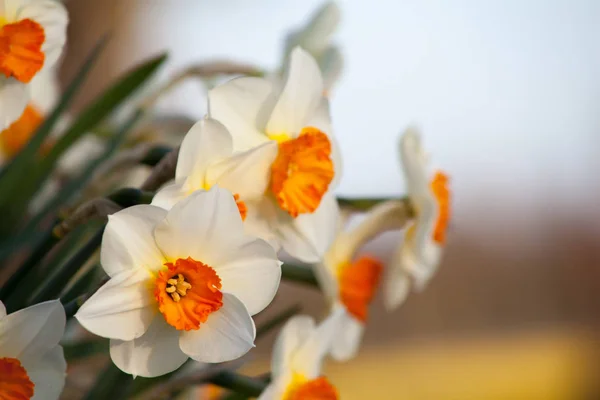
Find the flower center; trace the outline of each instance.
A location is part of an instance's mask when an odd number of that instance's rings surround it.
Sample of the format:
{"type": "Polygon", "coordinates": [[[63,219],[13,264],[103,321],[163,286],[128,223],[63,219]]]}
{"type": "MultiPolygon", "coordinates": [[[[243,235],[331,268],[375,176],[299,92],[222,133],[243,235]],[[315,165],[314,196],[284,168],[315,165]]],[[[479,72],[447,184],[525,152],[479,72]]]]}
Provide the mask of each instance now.
{"type": "Polygon", "coordinates": [[[25,19],[18,22],[4,25],[0,29],[0,73],[3,73],[7,78],[12,77],[24,83],[28,83],[43,66],[45,58],[42,48],[45,38],[45,33],[43,27],[36,22],[30,19],[25,19]]]}
{"type": "Polygon", "coordinates": [[[43,120],[42,114],[37,111],[35,107],[28,105],[20,117],[7,128],[0,133],[0,148],[7,157],[10,158],[17,154],[26,144],[34,133],[43,120]]]}
{"type": "Polygon", "coordinates": [[[15,358],[0,358],[0,400],[27,400],[32,398],[34,393],[34,384],[29,377],[25,369],[21,364],[19,360],[15,358]]]}
{"type": "Polygon", "coordinates": [[[221,280],[212,267],[188,257],[187,259],[178,259],[173,263],[165,263],[167,268],[159,272],[155,282],[154,295],[158,303],[160,311],[163,315],[167,323],[179,330],[196,330],[200,328],[200,324],[206,322],[209,315],[222,307],[221,280]]]}
{"type": "Polygon", "coordinates": [[[336,389],[326,378],[322,376],[312,380],[308,380],[302,376],[295,374],[292,382],[283,397],[284,400],[338,400],[338,394],[336,389]]]}
{"type": "Polygon", "coordinates": [[[435,225],[433,235],[433,240],[440,244],[444,244],[446,239],[446,233],[450,215],[450,193],[448,187],[449,179],[447,175],[440,171],[437,171],[430,184],[431,189],[435,197],[438,204],[438,216],[435,225]]]}
{"type": "Polygon", "coordinates": [[[244,201],[241,200],[239,194],[234,194],[234,199],[238,208],[241,217],[243,221],[246,219],[248,209],[244,201]]]}
{"type": "Polygon", "coordinates": [[[294,218],[303,213],[312,213],[317,209],[334,176],[334,169],[331,157],[331,144],[327,135],[312,126],[303,128],[299,137],[279,143],[279,152],[271,167],[271,189],[281,209],[285,210],[294,218]]]}
{"type": "Polygon", "coordinates": [[[340,298],[349,313],[362,322],[367,321],[368,310],[368,306],[373,298],[383,270],[383,263],[374,257],[365,256],[352,263],[343,264],[340,269],[339,276],[340,298]]]}

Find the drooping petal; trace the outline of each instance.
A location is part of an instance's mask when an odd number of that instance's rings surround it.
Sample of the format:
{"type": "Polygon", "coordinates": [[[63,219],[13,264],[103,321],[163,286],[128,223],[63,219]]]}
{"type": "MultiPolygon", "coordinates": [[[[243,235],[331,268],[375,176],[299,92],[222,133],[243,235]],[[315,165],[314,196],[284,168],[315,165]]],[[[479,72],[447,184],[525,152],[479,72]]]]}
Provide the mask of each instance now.
{"type": "Polygon", "coordinates": [[[266,127],[266,132],[270,135],[277,135],[286,134],[295,138],[307,124],[320,103],[323,91],[323,84],[321,74],[318,66],[314,59],[304,50],[298,47],[292,51],[289,70],[285,85],[274,107],[266,127]]]}
{"type": "Polygon", "coordinates": [[[419,131],[413,127],[409,127],[404,133],[400,140],[400,154],[408,192],[411,199],[421,197],[429,192],[429,183],[427,161],[427,156],[421,144],[421,136],[419,131]]]}
{"type": "Polygon", "coordinates": [[[334,340],[332,344],[331,353],[332,357],[338,361],[346,361],[354,357],[357,353],[361,342],[364,331],[364,325],[359,321],[346,312],[341,317],[338,322],[334,340]]]}
{"type": "Polygon", "coordinates": [[[325,261],[322,261],[312,264],[313,271],[321,289],[328,300],[332,301],[338,298],[339,294],[339,288],[337,272],[338,268],[338,262],[332,258],[330,259],[326,256],[325,261]]]}
{"type": "Polygon", "coordinates": [[[189,257],[212,266],[225,254],[234,250],[236,243],[243,242],[245,237],[241,217],[232,193],[215,185],[210,191],[199,191],[195,192],[174,206],[168,213],[165,219],[157,225],[154,234],[157,244],[165,255],[172,260],[189,257]]]}
{"type": "Polygon", "coordinates": [[[218,120],[226,126],[233,138],[234,151],[243,151],[257,146],[269,140],[263,131],[268,115],[263,115],[273,107],[270,100],[273,90],[273,84],[266,79],[251,77],[241,77],[229,81],[210,90],[208,95],[209,109],[210,116],[218,120]]]}
{"type": "Polygon", "coordinates": [[[281,217],[278,230],[281,235],[282,247],[293,257],[301,261],[309,263],[315,263],[321,260],[335,238],[337,231],[337,220],[339,216],[339,208],[335,196],[329,191],[322,199],[320,204],[315,212],[308,214],[302,214],[294,219],[288,216],[288,218],[281,217]]]}
{"type": "Polygon", "coordinates": [[[281,264],[274,249],[264,240],[248,236],[244,242],[238,244],[236,248],[222,254],[220,260],[212,266],[221,279],[223,292],[231,293],[245,305],[250,315],[254,315],[261,311],[269,305],[277,292],[281,276],[281,264]]]}
{"type": "Polygon", "coordinates": [[[66,41],[66,30],[68,22],[68,14],[64,5],[60,2],[52,0],[39,0],[27,2],[17,13],[17,19],[30,19],[38,23],[43,27],[45,36],[42,50],[45,54],[44,68],[48,68],[54,65],[60,56],[66,41]]]}
{"type": "Polygon", "coordinates": [[[270,167],[277,155],[278,148],[277,143],[272,140],[259,146],[237,154],[217,164],[210,167],[207,172],[207,181],[209,185],[218,184],[219,186],[229,190],[233,193],[238,194],[243,201],[258,198],[264,195],[270,180],[270,167]]]}
{"type": "Polygon", "coordinates": [[[156,206],[162,208],[166,210],[170,210],[175,204],[184,199],[187,195],[189,191],[188,186],[184,180],[183,182],[173,182],[166,185],[161,188],[152,199],[151,205],[156,206]]]}
{"type": "Polygon", "coordinates": [[[296,371],[309,379],[313,379],[320,376],[322,363],[327,354],[332,350],[333,342],[338,339],[338,330],[346,315],[345,311],[338,307],[332,310],[330,315],[319,324],[316,328],[312,329],[307,337],[302,342],[293,357],[292,364],[293,370],[296,371]]]}
{"type": "Polygon", "coordinates": [[[283,399],[287,388],[284,380],[275,380],[267,386],[257,399],[258,400],[279,400],[283,399]]]}
{"type": "Polygon", "coordinates": [[[4,305],[2,301],[0,301],[0,319],[1,319],[7,315],[5,306],[4,305]]]}
{"type": "Polygon", "coordinates": [[[62,346],[56,345],[50,350],[34,359],[21,360],[26,371],[34,385],[34,395],[31,400],[37,400],[58,399],[63,389],[65,382],[67,364],[64,355],[62,346]]]}
{"type": "Polygon", "coordinates": [[[29,100],[29,92],[26,85],[12,78],[7,78],[3,76],[0,76],[0,131],[5,129],[8,127],[19,118],[25,109],[29,100]]]}
{"type": "Polygon", "coordinates": [[[151,276],[150,272],[144,269],[135,269],[121,272],[113,277],[104,285],[89,299],[83,305],[78,311],[75,316],[81,325],[89,331],[99,336],[122,340],[132,340],[140,337],[146,332],[158,310],[155,299],[152,294],[151,276]]]}
{"type": "Polygon", "coordinates": [[[401,269],[391,264],[388,268],[387,278],[384,281],[384,305],[388,311],[392,311],[401,305],[406,299],[410,291],[410,280],[406,273],[401,269]]]}
{"type": "Polygon", "coordinates": [[[189,357],[182,352],[179,346],[179,332],[171,326],[167,324],[162,316],[158,315],[153,320],[145,334],[138,338],[130,341],[110,340],[110,352],[111,358],[117,367],[123,371],[134,376],[150,377],[154,377],[166,374],[179,368],[189,357]]]}
{"type": "Polygon", "coordinates": [[[256,331],[254,323],[243,303],[233,295],[224,292],[223,297],[223,306],[218,311],[211,313],[206,322],[197,330],[182,332],[179,343],[183,352],[196,361],[214,363],[229,361],[240,357],[247,353],[254,345],[256,331]]]}
{"type": "Polygon", "coordinates": [[[106,273],[112,277],[124,271],[135,269],[145,269],[153,271],[160,269],[164,263],[164,257],[156,245],[153,235],[154,227],[167,216],[167,212],[159,207],[148,205],[137,205],[122,210],[109,216],[107,225],[103,235],[101,251],[101,264],[106,273]]]}
{"type": "Polygon", "coordinates": [[[0,357],[10,357],[22,359],[34,359],[44,354],[58,344],[64,333],[66,318],[63,306],[56,299],[34,305],[5,316],[0,325],[0,357]]]}
{"type": "Polygon", "coordinates": [[[313,318],[305,315],[291,317],[281,330],[275,342],[273,349],[273,354],[271,363],[272,375],[275,378],[285,375],[293,366],[292,362],[297,351],[308,338],[315,329],[315,323],[313,318]]]}
{"type": "Polygon", "coordinates": [[[231,155],[233,151],[232,137],[224,126],[220,122],[210,118],[204,118],[195,124],[186,135],[183,140],[180,148],[176,170],[176,179],[189,178],[192,184],[192,190],[204,189],[206,171],[207,167],[231,155]]]}
{"type": "Polygon", "coordinates": [[[330,46],[331,37],[338,27],[341,17],[341,12],[339,6],[333,2],[327,2],[314,13],[306,25],[301,29],[291,34],[286,40],[286,52],[291,51],[293,47],[300,46],[313,55],[318,56],[330,46]]]}

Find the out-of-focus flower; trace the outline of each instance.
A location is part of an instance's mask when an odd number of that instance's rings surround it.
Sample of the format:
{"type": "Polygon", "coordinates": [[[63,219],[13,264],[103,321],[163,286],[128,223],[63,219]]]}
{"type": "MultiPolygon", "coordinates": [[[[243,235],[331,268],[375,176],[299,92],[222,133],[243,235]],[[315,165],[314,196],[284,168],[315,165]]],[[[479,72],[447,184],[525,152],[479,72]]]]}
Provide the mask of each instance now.
{"type": "Polygon", "coordinates": [[[60,56],[66,40],[66,29],[68,22],[68,16],[64,4],[53,0],[0,0],[0,129],[4,129],[20,118],[25,110],[28,114],[24,118],[30,120],[34,118],[33,114],[35,108],[27,109],[30,99],[30,81],[44,69],[51,68],[56,62],[60,56]]]}
{"type": "Polygon", "coordinates": [[[406,220],[406,208],[401,201],[391,200],[380,204],[371,209],[364,218],[356,227],[346,230],[340,225],[335,239],[322,261],[313,266],[318,280],[332,308],[333,313],[342,312],[336,330],[336,338],[332,345],[331,353],[334,358],[341,361],[347,360],[355,356],[360,344],[368,316],[368,308],[377,290],[381,275],[383,271],[383,263],[375,257],[366,255],[357,257],[357,253],[363,245],[383,232],[396,229],[401,229],[406,220]]]}
{"type": "Polygon", "coordinates": [[[18,153],[28,142],[48,113],[55,105],[59,96],[59,91],[56,72],[52,67],[39,71],[31,81],[29,85],[31,97],[29,103],[18,118],[7,127],[0,132],[0,167],[18,153]]]}
{"type": "Polygon", "coordinates": [[[67,365],[64,356],[62,347],[58,344],[64,333],[66,321],[65,312],[60,302],[55,300],[38,304],[7,315],[4,306],[0,301],[0,399],[16,399],[53,400],[58,399],[65,383],[67,365]]]}
{"type": "Polygon", "coordinates": [[[332,37],[339,25],[341,12],[338,5],[333,2],[328,2],[316,11],[305,25],[299,29],[290,33],[286,39],[285,43],[284,60],[284,67],[288,63],[291,52],[297,46],[301,47],[311,54],[316,60],[323,76],[324,85],[324,89],[326,93],[330,91],[339,78],[343,68],[343,58],[338,48],[332,44],[332,37]]]}
{"type": "Polygon", "coordinates": [[[216,185],[232,192],[243,220],[249,222],[245,224],[247,232],[268,241],[276,248],[277,240],[266,218],[261,218],[259,206],[265,195],[270,180],[270,166],[277,155],[278,147],[276,142],[267,142],[255,148],[234,155],[231,135],[223,125],[214,119],[205,118],[194,125],[182,142],[176,170],[175,182],[167,185],[157,193],[151,204],[169,209],[179,201],[197,190],[207,190],[216,185]]]}
{"type": "Polygon", "coordinates": [[[272,367],[272,382],[265,390],[258,399],[263,400],[289,400],[312,399],[333,400],[338,399],[337,389],[321,373],[322,363],[329,350],[334,339],[335,331],[339,314],[332,314],[317,327],[314,320],[307,316],[297,316],[290,319],[279,334],[273,349],[272,367]]]}
{"type": "Polygon", "coordinates": [[[409,197],[416,220],[407,228],[402,245],[398,249],[390,266],[385,286],[385,304],[388,309],[393,309],[403,302],[409,291],[411,280],[417,290],[422,290],[436,271],[441,259],[443,247],[446,240],[446,233],[450,217],[450,193],[448,187],[448,176],[440,171],[435,172],[432,178],[429,171],[427,157],[421,145],[420,133],[415,128],[409,128],[402,136],[400,144],[400,153],[409,197]]]}
{"type": "Polygon", "coordinates": [[[317,262],[329,246],[332,238],[324,234],[336,220],[336,201],[333,191],[341,175],[341,161],[338,147],[333,137],[330,120],[328,102],[323,96],[323,84],[321,75],[315,60],[304,50],[296,48],[292,53],[288,77],[282,85],[263,78],[246,77],[234,79],[209,91],[209,114],[226,126],[232,136],[234,151],[245,151],[269,142],[278,143],[278,152],[270,167],[270,181],[267,195],[262,202],[253,207],[259,211],[260,219],[274,230],[281,245],[291,256],[306,262],[317,262]]]}
{"type": "Polygon", "coordinates": [[[245,235],[238,208],[231,192],[214,186],[210,191],[197,191],[168,211],[152,205],[138,205],[123,210],[110,216],[103,238],[101,250],[102,267],[111,279],[90,298],[79,310],[75,317],[85,328],[100,336],[111,338],[110,352],[113,362],[122,370],[134,375],[150,377],[162,375],[179,368],[189,357],[200,362],[222,362],[240,357],[253,347],[256,330],[251,316],[261,311],[271,302],[278,288],[281,273],[280,264],[272,247],[262,240],[245,235]]]}

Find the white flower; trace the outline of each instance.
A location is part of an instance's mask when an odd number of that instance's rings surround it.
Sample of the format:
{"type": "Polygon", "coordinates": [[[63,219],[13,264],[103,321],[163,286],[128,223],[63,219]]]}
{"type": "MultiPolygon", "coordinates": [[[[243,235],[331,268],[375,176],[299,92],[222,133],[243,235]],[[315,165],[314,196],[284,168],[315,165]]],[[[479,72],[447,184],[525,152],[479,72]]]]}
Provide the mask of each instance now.
{"type": "Polygon", "coordinates": [[[385,231],[401,229],[406,219],[406,210],[404,204],[400,201],[390,200],[373,207],[356,227],[346,230],[341,225],[334,240],[322,261],[314,265],[314,271],[327,299],[331,305],[333,313],[340,312],[339,323],[336,328],[336,338],[332,345],[331,354],[336,360],[344,361],[356,356],[363,334],[368,315],[368,308],[377,290],[383,268],[383,263],[375,257],[367,255],[357,257],[358,251],[369,241],[385,231]]]}
{"type": "Polygon", "coordinates": [[[252,348],[256,332],[251,316],[263,310],[273,299],[280,281],[280,264],[272,247],[264,241],[245,235],[238,209],[231,193],[215,186],[211,191],[198,191],[176,205],[169,211],[150,205],[139,205],[125,209],[110,216],[103,238],[101,250],[101,264],[111,279],[90,298],[79,310],[75,317],[85,328],[100,336],[111,338],[110,347],[111,358],[120,369],[134,375],[150,377],[162,375],[179,368],[189,357],[200,362],[222,362],[240,357],[252,348]]]}
{"type": "Polygon", "coordinates": [[[62,392],[65,381],[67,367],[62,347],[58,344],[64,333],[66,321],[65,312],[59,301],[54,300],[38,304],[7,315],[4,306],[0,301],[0,399],[9,399],[57,400],[62,392]]]}
{"type": "Polygon", "coordinates": [[[333,2],[327,2],[315,12],[303,27],[290,33],[285,40],[284,59],[283,65],[287,67],[290,56],[294,48],[301,47],[312,55],[319,65],[323,78],[325,91],[329,92],[340,76],[343,68],[343,58],[338,48],[332,44],[332,37],[339,25],[341,14],[339,6],[333,2]]]}
{"type": "Polygon", "coordinates": [[[320,72],[314,59],[302,49],[297,48],[292,52],[290,68],[287,79],[282,85],[260,78],[246,77],[234,79],[209,91],[209,114],[228,128],[233,140],[233,151],[245,151],[272,141],[278,143],[278,152],[270,168],[270,184],[264,199],[258,207],[261,219],[276,232],[280,244],[291,256],[306,262],[317,262],[330,244],[330,238],[323,235],[335,221],[336,202],[333,191],[341,175],[341,162],[338,148],[332,134],[327,100],[322,96],[323,84],[320,72]]]}
{"type": "Polygon", "coordinates": [[[19,118],[30,101],[30,89],[28,85],[39,72],[54,65],[60,56],[66,40],[66,29],[68,22],[68,15],[63,4],[54,0],[0,0],[0,40],[3,44],[0,48],[0,129],[4,129],[19,118]]]}
{"type": "Polygon", "coordinates": [[[338,315],[332,314],[317,327],[312,317],[304,316],[297,316],[290,319],[279,334],[273,349],[272,367],[272,382],[257,400],[278,400],[313,399],[334,400],[339,398],[336,388],[321,374],[321,366],[325,357],[328,353],[331,343],[335,340],[334,336],[338,315]]]}
{"type": "Polygon", "coordinates": [[[389,270],[389,274],[386,280],[385,295],[385,304],[388,309],[393,309],[402,303],[406,297],[412,280],[417,290],[422,290],[435,272],[440,262],[448,224],[450,216],[450,195],[448,187],[448,177],[443,173],[438,171],[431,177],[428,166],[427,157],[421,145],[420,134],[415,128],[408,128],[401,139],[400,153],[407,186],[408,194],[415,216],[415,222],[406,230],[404,241],[395,254],[389,270]]]}
{"type": "Polygon", "coordinates": [[[234,154],[231,136],[225,127],[216,120],[205,118],[194,125],[186,135],[181,145],[176,170],[175,182],[167,185],[160,190],[153,199],[152,204],[169,210],[176,203],[197,190],[207,190],[216,185],[229,190],[233,194],[244,222],[247,233],[258,236],[272,244],[274,247],[278,247],[278,241],[266,218],[261,217],[261,205],[270,180],[270,166],[276,157],[278,148],[276,142],[269,142],[247,151],[234,154]]]}

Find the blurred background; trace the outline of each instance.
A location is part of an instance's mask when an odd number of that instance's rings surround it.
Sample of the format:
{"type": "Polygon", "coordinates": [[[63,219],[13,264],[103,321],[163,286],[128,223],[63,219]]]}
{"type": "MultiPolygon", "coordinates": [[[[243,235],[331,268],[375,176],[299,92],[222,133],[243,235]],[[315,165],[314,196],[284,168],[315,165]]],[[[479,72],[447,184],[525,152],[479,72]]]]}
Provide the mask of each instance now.
{"type": "MultiPolygon", "coordinates": [[[[397,157],[398,134],[410,123],[421,127],[432,163],[450,173],[453,195],[452,225],[445,259],[438,274],[424,292],[411,295],[405,305],[391,315],[384,311],[378,298],[372,311],[362,351],[357,359],[345,364],[328,363],[327,371],[345,399],[600,399],[600,188],[598,151],[600,127],[600,4],[595,0],[473,0],[383,1],[339,0],[343,20],[335,38],[344,56],[343,77],[331,93],[334,128],[341,145],[345,164],[339,194],[350,197],[403,195],[405,189],[397,157]]],[[[126,69],[159,52],[168,51],[170,58],[163,79],[190,64],[218,58],[246,62],[270,69],[278,67],[286,33],[302,25],[323,1],[231,0],[212,1],[184,0],[70,0],[69,44],[61,72],[63,80],[68,82],[87,51],[104,33],[111,32],[110,45],[84,91],[91,98],[126,69]]],[[[164,98],[160,109],[199,119],[206,111],[206,92],[200,84],[190,81],[164,98]]],[[[305,311],[319,316],[323,303],[315,290],[287,284],[276,300],[276,310],[309,298],[305,311]]],[[[369,251],[387,260],[400,236],[388,233],[369,246],[369,251]]],[[[271,338],[258,343],[252,372],[261,373],[267,371],[271,338]]]]}

